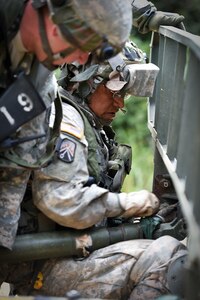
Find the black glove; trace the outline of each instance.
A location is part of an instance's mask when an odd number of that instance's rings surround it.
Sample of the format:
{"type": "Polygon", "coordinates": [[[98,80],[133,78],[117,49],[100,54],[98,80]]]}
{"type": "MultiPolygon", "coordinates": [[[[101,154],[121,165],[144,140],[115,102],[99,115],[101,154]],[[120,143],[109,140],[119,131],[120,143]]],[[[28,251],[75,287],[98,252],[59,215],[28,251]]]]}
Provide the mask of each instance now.
{"type": "Polygon", "coordinates": [[[185,30],[184,24],[182,23],[185,17],[176,13],[172,13],[159,11],[156,11],[152,16],[150,20],[149,19],[148,27],[150,31],[158,31],[160,25],[171,26],[172,26],[185,30]]]}
{"type": "Polygon", "coordinates": [[[178,204],[176,203],[177,204],[169,205],[163,205],[163,207],[161,203],[160,209],[157,214],[157,216],[161,217],[164,223],[167,223],[173,221],[177,216],[178,208],[178,204]]]}

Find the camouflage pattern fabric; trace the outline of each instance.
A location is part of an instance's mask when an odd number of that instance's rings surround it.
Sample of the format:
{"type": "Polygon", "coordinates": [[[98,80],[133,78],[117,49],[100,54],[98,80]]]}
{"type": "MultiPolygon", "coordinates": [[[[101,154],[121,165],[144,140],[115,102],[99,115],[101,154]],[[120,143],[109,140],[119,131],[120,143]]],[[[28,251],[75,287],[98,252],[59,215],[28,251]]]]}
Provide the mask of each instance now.
{"type": "Polygon", "coordinates": [[[114,0],[115,1],[101,1],[103,0],[97,1],[90,0],[84,1],[80,1],[74,0],[74,7],[76,11],[77,15],[81,16],[82,19],[86,21],[93,30],[98,33],[99,32],[107,38],[108,42],[115,46],[120,47],[123,45],[128,38],[130,34],[132,23],[132,14],[130,5],[129,0],[124,0],[123,2],[114,0]],[[109,20],[109,22],[105,22],[104,20],[109,20]],[[119,19],[120,21],[120,27],[119,24],[119,19]],[[90,7],[90,9],[87,8],[90,7]]]}
{"type": "Polygon", "coordinates": [[[133,26],[137,27],[139,32],[143,34],[147,33],[150,31],[148,27],[149,23],[150,20],[152,16],[157,10],[153,3],[149,1],[145,0],[134,0],[136,1],[128,0],[131,2],[132,6],[133,22],[133,26]]]}
{"type": "MultiPolygon", "coordinates": [[[[20,215],[20,204],[23,198],[27,185],[28,180],[31,173],[31,163],[36,163],[39,158],[45,153],[48,140],[49,136],[48,131],[48,109],[46,112],[35,118],[29,122],[22,126],[20,131],[16,133],[16,138],[29,136],[41,134],[46,132],[46,137],[44,138],[38,139],[20,144],[12,150],[16,155],[25,160],[30,164],[30,168],[29,169],[21,167],[15,163],[6,159],[6,151],[0,155],[0,204],[0,245],[12,249],[17,228],[18,224],[18,220],[20,215]]],[[[49,104],[52,100],[49,96],[49,104]]],[[[46,85],[44,91],[47,92],[46,85]]]]}
{"type": "MultiPolygon", "coordinates": [[[[31,287],[30,283],[33,275],[33,263],[12,266],[12,272],[9,273],[5,281],[13,283],[18,295],[35,295],[58,296],[64,296],[66,292],[72,289],[78,290],[82,296],[88,299],[95,298],[121,300],[138,300],[155,299],[157,296],[170,293],[166,280],[168,267],[173,260],[187,252],[184,245],[176,239],[168,236],[164,236],[154,241],[150,240],[136,240],[121,242],[95,251],[87,258],[82,260],[68,259],[63,258],[59,259],[52,259],[45,262],[36,272],[42,274],[41,287],[37,290],[31,287]]],[[[5,274],[6,268],[2,266],[1,271],[5,274]]]]}
{"type": "MultiPolygon", "coordinates": [[[[47,110],[38,116],[28,122],[22,126],[20,128],[11,138],[16,139],[24,138],[32,136],[38,136],[42,134],[46,135],[42,138],[37,138],[27,142],[20,143],[12,149],[13,155],[20,158],[24,160],[29,164],[31,170],[31,164],[37,163],[37,162],[45,152],[46,148],[49,138],[49,121],[48,117],[50,113],[50,108],[53,101],[55,100],[57,88],[56,81],[54,75],[49,73],[50,72],[37,61],[32,65],[30,77],[35,87],[40,94],[47,108],[47,110]]],[[[10,165],[14,168],[20,168],[20,163],[18,164],[16,158],[16,163],[11,162],[5,158],[7,153],[10,153],[10,149],[0,153],[0,166],[6,167],[10,165]]]]}
{"type": "MultiPolygon", "coordinates": [[[[186,247],[182,243],[175,239],[169,236],[164,236],[154,241],[148,248],[139,258],[136,264],[132,270],[130,276],[130,280],[134,281],[134,287],[132,292],[128,300],[134,300],[155,299],[161,295],[170,294],[170,292],[167,280],[167,274],[169,266],[178,258],[188,254],[186,247]]],[[[181,270],[184,272],[184,269],[181,270]]]]}
{"type": "Polygon", "coordinates": [[[57,88],[54,75],[51,73],[37,61],[33,63],[32,58],[29,62],[29,68],[31,65],[31,70],[30,77],[33,83],[40,94],[47,108],[47,110],[32,120],[21,126],[13,136],[14,139],[40,135],[45,134],[45,138],[40,138],[19,144],[15,147],[6,151],[0,153],[0,245],[10,249],[12,248],[14,241],[18,224],[18,220],[20,215],[20,204],[23,198],[27,184],[31,171],[31,165],[37,162],[46,151],[46,147],[49,140],[49,111],[51,104],[55,99],[56,93],[56,88],[57,88]],[[26,161],[30,169],[21,167],[18,163],[18,158],[26,161]],[[10,154],[11,152],[15,162],[11,160],[7,159],[7,154],[10,154]]]}
{"type": "Polygon", "coordinates": [[[30,174],[30,170],[24,170],[8,168],[0,168],[0,245],[11,249],[16,235],[18,225],[18,221],[20,216],[20,205],[24,195],[26,187],[30,174]]]}
{"type": "MultiPolygon", "coordinates": [[[[63,161],[55,156],[53,161],[45,168],[35,171],[33,185],[33,197],[34,203],[38,209],[51,219],[62,226],[75,228],[79,229],[83,228],[87,228],[101,221],[106,217],[110,216],[110,217],[120,215],[123,211],[118,202],[118,195],[115,193],[111,193],[106,189],[100,187],[96,184],[92,184],[91,186],[84,186],[89,177],[89,172],[87,164],[88,152],[88,143],[84,134],[84,126],[82,118],[79,112],[69,104],[63,103],[63,116],[62,127],[65,132],[63,131],[62,137],[71,141],[76,144],[74,156],[74,160],[70,162],[63,161]]],[[[104,156],[98,152],[99,162],[101,169],[106,168],[108,161],[108,149],[105,148],[106,152],[104,156]]]]}
{"type": "Polygon", "coordinates": [[[94,0],[80,1],[74,0],[64,4],[64,8],[57,6],[55,10],[55,14],[53,18],[53,22],[58,25],[64,37],[73,45],[73,44],[84,51],[90,52],[94,50],[103,43],[106,36],[106,40],[120,51],[120,49],[128,38],[129,37],[132,25],[132,12],[129,0],[124,0],[123,2],[116,0],[112,1],[100,0],[92,1],[94,0]]]}

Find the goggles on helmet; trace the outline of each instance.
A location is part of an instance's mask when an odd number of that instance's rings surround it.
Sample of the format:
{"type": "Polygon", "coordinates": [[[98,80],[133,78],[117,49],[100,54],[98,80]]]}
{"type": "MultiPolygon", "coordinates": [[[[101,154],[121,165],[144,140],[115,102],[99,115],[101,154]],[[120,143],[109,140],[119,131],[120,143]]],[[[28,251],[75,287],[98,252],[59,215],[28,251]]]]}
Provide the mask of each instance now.
{"type": "Polygon", "coordinates": [[[122,98],[125,100],[131,96],[148,97],[152,96],[155,81],[159,70],[158,67],[152,64],[146,63],[146,54],[133,43],[131,42],[127,42],[122,53],[113,58],[109,59],[107,62],[94,64],[97,60],[93,61],[93,52],[90,56],[87,63],[83,66],[72,64],[65,66],[68,73],[63,72],[62,78],[58,81],[60,85],[65,84],[64,79],[65,77],[68,84],[79,83],[74,90],[82,97],[86,97],[95,91],[99,84],[103,84],[112,94],[114,98],[122,98]]]}

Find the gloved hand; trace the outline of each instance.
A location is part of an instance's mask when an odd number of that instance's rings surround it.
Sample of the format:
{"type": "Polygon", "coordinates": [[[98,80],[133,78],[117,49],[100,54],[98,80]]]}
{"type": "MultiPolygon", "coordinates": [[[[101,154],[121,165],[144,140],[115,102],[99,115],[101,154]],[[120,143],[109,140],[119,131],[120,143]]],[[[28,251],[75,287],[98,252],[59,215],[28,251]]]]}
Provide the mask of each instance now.
{"type": "Polygon", "coordinates": [[[158,211],[159,205],[159,199],[152,193],[146,190],[140,190],[142,191],[127,193],[128,194],[124,193],[119,194],[119,201],[121,206],[124,210],[125,212],[120,216],[126,218],[135,217],[139,217],[150,216],[158,211]]]}
{"type": "Polygon", "coordinates": [[[180,15],[176,13],[172,13],[159,11],[156,11],[152,16],[148,24],[148,27],[150,31],[158,31],[160,25],[172,26],[185,30],[185,28],[183,24],[184,16],[180,15]]]}
{"type": "Polygon", "coordinates": [[[168,205],[170,204],[163,204],[161,205],[157,214],[159,216],[163,219],[163,222],[167,223],[173,221],[177,216],[178,206],[177,202],[176,204],[168,205]]]}

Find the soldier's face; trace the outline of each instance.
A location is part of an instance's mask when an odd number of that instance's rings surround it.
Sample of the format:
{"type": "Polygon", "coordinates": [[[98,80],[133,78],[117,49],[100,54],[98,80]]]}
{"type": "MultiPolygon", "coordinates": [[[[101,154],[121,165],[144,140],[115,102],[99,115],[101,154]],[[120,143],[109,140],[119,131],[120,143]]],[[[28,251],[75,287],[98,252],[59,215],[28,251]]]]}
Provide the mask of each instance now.
{"type": "MultiPolygon", "coordinates": [[[[53,29],[50,30],[49,28],[49,32],[47,29],[47,33],[49,38],[49,42],[51,50],[54,55],[56,54],[63,53],[66,51],[66,55],[63,56],[53,60],[52,64],[56,66],[61,65],[65,63],[71,63],[75,61],[76,61],[81,64],[85,64],[87,60],[89,55],[88,53],[76,48],[63,38],[57,26],[53,24],[49,27],[53,29]],[[67,53],[69,49],[70,51],[71,52],[67,53]]],[[[46,57],[43,59],[40,58],[40,61],[46,60],[47,56],[44,52],[44,54],[46,57]]]]}
{"type": "Polygon", "coordinates": [[[73,46],[62,36],[58,27],[52,21],[47,7],[44,7],[44,14],[45,32],[48,43],[45,43],[41,36],[40,27],[38,20],[37,10],[32,7],[32,2],[33,1],[29,0],[25,8],[23,16],[20,25],[20,34],[23,47],[27,52],[34,53],[37,57],[39,61],[43,63],[47,66],[52,67],[53,65],[57,66],[66,63],[70,63],[77,60],[81,64],[85,64],[88,58],[88,53],[82,51],[73,46]],[[47,51],[48,47],[54,57],[52,58],[47,56],[47,51]],[[59,56],[60,52],[64,55],[59,56]],[[46,46],[49,44],[49,47],[46,46]]]}
{"type": "MultiPolygon", "coordinates": [[[[90,54],[80,51],[82,50],[76,49],[74,52],[69,55],[66,56],[66,57],[58,59],[53,61],[53,65],[57,65],[55,66],[61,65],[65,63],[69,63],[68,64],[73,62],[76,61],[80,64],[85,64],[87,62],[88,58],[88,55],[90,54]]],[[[66,49],[63,49],[60,51],[64,50],[66,49]]]]}
{"type": "Polygon", "coordinates": [[[95,91],[89,98],[89,106],[92,111],[100,118],[106,121],[112,122],[112,121],[115,117],[115,116],[119,109],[122,109],[124,106],[124,99],[122,96],[121,98],[119,94],[116,95],[102,84],[100,84],[95,91]]]}

